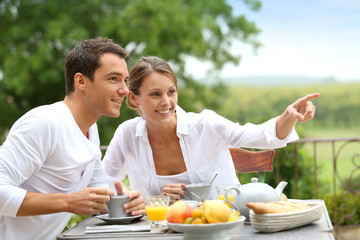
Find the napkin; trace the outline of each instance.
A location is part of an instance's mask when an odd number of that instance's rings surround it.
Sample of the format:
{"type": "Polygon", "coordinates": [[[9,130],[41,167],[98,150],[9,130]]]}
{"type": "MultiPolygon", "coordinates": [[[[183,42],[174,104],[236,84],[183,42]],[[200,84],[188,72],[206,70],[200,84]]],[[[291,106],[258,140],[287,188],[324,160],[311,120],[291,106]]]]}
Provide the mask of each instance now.
{"type": "Polygon", "coordinates": [[[151,229],[150,225],[140,225],[136,226],[126,225],[105,225],[103,226],[95,226],[91,227],[91,226],[86,227],[85,232],[85,234],[96,233],[103,233],[122,232],[137,232],[150,231],[151,229]]]}

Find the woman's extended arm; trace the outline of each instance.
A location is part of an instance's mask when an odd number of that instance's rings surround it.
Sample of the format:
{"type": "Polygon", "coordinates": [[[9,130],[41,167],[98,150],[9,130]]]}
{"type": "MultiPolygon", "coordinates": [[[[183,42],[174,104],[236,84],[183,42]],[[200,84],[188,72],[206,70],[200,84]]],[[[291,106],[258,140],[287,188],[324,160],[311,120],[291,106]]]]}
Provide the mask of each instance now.
{"type": "Polygon", "coordinates": [[[318,97],[321,95],[318,93],[313,93],[315,94],[310,94],[304,97],[299,99],[292,104],[288,106],[284,112],[280,116],[277,120],[276,125],[276,134],[279,139],[283,139],[286,138],[296,124],[298,120],[301,122],[306,122],[314,118],[315,112],[315,106],[310,100],[318,97]]]}

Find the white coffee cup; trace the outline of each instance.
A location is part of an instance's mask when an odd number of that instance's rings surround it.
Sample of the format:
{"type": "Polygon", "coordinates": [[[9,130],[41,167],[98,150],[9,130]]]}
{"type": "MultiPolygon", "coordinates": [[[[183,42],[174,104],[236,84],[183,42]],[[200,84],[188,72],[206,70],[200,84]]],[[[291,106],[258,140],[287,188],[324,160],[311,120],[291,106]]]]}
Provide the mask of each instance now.
{"type": "Polygon", "coordinates": [[[110,218],[118,218],[127,217],[127,213],[124,212],[123,204],[129,201],[128,195],[116,195],[110,197],[110,201],[106,203],[107,209],[108,209],[108,213],[110,218]]]}
{"type": "Polygon", "coordinates": [[[198,201],[201,201],[208,200],[210,196],[210,191],[212,186],[211,184],[203,183],[195,183],[191,184],[186,184],[184,189],[185,194],[184,198],[187,199],[198,201]]]}

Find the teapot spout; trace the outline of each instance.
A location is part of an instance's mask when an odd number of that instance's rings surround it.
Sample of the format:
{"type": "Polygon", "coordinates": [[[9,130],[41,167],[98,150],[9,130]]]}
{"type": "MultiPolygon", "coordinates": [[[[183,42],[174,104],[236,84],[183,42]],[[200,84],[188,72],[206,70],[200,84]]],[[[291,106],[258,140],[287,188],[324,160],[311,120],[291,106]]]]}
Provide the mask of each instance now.
{"type": "Polygon", "coordinates": [[[288,183],[284,181],[281,181],[275,189],[276,194],[278,197],[280,201],[281,195],[285,187],[288,183]]]}

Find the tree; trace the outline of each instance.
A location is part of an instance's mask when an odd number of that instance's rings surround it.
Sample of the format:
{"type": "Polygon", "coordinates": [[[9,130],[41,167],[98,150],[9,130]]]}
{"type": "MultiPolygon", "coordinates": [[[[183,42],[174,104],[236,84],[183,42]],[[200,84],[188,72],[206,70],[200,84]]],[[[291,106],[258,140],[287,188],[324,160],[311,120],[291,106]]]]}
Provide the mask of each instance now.
{"type": "MultiPolygon", "coordinates": [[[[224,64],[230,62],[238,64],[241,58],[230,51],[231,42],[235,39],[245,42],[256,48],[260,45],[256,38],[260,31],[255,24],[247,20],[244,15],[234,16],[232,12],[232,6],[225,0],[210,1],[206,0],[174,0],[170,1],[162,0],[85,0],[81,1],[61,0],[3,0],[0,4],[0,73],[4,74],[0,82],[1,98],[7,101],[0,101],[0,109],[2,113],[11,106],[12,111],[8,111],[8,116],[0,122],[3,130],[9,128],[18,117],[28,110],[36,106],[62,100],[65,92],[63,67],[66,56],[71,48],[84,39],[100,36],[106,36],[121,44],[131,55],[127,60],[130,67],[142,55],[156,55],[165,59],[173,66],[180,80],[181,91],[179,97],[179,101],[186,110],[198,110],[209,104],[215,109],[220,103],[219,95],[215,90],[219,91],[219,87],[208,88],[196,82],[189,73],[184,72],[185,56],[193,56],[204,61],[209,61],[214,65],[214,69],[221,69],[224,64]]],[[[113,133],[115,125],[124,120],[134,116],[133,112],[123,108],[120,119],[100,119],[99,126],[102,140],[107,139],[102,143],[106,144],[113,133]]],[[[260,0],[239,0],[245,6],[258,11],[261,6],[260,0]]],[[[221,85],[221,90],[227,90],[221,85]]]]}

